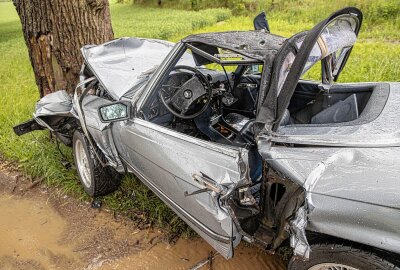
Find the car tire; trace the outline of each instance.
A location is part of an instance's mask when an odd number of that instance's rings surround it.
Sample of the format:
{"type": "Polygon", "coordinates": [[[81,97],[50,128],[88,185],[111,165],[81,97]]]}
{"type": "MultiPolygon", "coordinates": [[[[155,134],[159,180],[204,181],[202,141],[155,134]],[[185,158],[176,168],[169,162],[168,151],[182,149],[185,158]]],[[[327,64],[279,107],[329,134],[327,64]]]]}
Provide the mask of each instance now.
{"type": "Polygon", "coordinates": [[[93,150],[84,134],[79,131],[75,131],[73,138],[73,151],[75,164],[77,169],[80,181],[83,186],[86,193],[91,196],[94,197],[108,194],[116,190],[120,185],[122,176],[114,169],[109,166],[103,167],[96,157],[93,150]]]}
{"type": "Polygon", "coordinates": [[[303,261],[300,259],[291,259],[288,266],[288,270],[328,270],[332,269],[351,270],[368,270],[372,269],[387,270],[398,270],[400,269],[391,263],[371,252],[339,244],[316,244],[311,246],[311,251],[309,261],[303,261]]]}

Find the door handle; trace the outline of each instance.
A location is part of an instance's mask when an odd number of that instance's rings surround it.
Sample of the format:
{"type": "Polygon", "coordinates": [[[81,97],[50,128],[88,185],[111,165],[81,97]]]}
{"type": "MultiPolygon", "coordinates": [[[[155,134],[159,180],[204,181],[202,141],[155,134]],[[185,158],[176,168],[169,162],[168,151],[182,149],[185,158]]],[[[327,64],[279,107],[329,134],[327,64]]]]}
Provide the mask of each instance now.
{"type": "Polygon", "coordinates": [[[184,192],[184,196],[186,197],[206,192],[211,191],[215,192],[219,194],[224,194],[225,190],[223,186],[217,184],[216,181],[204,174],[205,173],[200,172],[200,174],[193,174],[192,176],[195,181],[196,182],[203,186],[204,188],[194,191],[190,193],[186,191],[184,192]]]}
{"type": "Polygon", "coordinates": [[[217,184],[217,182],[206,175],[204,173],[200,172],[200,174],[193,174],[192,176],[195,181],[206,188],[207,189],[211,191],[213,191],[217,193],[224,193],[225,190],[223,186],[217,184]]]}
{"type": "Polygon", "coordinates": [[[192,176],[195,181],[196,182],[203,186],[204,188],[197,190],[193,192],[189,193],[185,190],[184,195],[185,197],[194,195],[210,191],[216,192],[218,194],[224,194],[226,193],[226,189],[222,186],[218,184],[217,183],[216,181],[204,174],[205,173],[200,172],[200,174],[193,174],[192,176]]]}

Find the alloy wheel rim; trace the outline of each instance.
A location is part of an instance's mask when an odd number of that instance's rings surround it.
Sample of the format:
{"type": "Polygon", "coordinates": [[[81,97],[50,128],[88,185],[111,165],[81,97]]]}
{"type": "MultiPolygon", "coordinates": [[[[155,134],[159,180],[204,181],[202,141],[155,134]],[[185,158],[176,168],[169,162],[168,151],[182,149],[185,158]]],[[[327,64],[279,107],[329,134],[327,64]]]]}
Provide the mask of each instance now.
{"type": "Polygon", "coordinates": [[[89,188],[91,185],[91,173],[89,164],[89,160],[83,145],[81,141],[77,139],[75,148],[76,160],[79,174],[80,174],[82,181],[85,186],[89,188]]]}
{"type": "Polygon", "coordinates": [[[308,270],[360,270],[357,268],[355,268],[347,265],[335,263],[320,263],[322,264],[318,264],[313,266],[308,270]]]}

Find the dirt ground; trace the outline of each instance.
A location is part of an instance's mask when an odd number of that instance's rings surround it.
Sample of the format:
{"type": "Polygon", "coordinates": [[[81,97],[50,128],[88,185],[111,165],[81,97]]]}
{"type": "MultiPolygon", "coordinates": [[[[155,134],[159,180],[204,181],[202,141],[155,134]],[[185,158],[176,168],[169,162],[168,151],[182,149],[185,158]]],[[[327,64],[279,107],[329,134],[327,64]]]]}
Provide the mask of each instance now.
{"type": "MultiPolygon", "coordinates": [[[[32,186],[32,182],[24,178],[17,171],[10,171],[4,163],[0,163],[0,270],[13,269],[63,269],[107,270],[118,269],[189,269],[197,263],[206,258],[213,249],[201,239],[197,238],[193,240],[179,239],[176,244],[170,245],[161,241],[163,233],[154,229],[138,230],[129,219],[117,216],[103,208],[93,209],[89,204],[67,196],[58,194],[57,190],[47,188],[41,185],[32,186]]],[[[284,265],[278,256],[270,255],[256,248],[240,245],[235,252],[235,257],[228,261],[218,256],[213,260],[212,269],[218,270],[223,269],[284,269],[284,265]]],[[[208,265],[199,269],[210,269],[208,265]]]]}

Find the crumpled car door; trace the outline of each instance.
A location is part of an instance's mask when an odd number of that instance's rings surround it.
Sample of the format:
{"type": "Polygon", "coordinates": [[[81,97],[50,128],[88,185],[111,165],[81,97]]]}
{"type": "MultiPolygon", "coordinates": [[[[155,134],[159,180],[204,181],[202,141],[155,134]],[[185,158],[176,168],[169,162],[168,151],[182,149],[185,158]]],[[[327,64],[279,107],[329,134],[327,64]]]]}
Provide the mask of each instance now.
{"type": "MultiPolygon", "coordinates": [[[[351,52],[353,46],[356,40],[362,21],[362,15],[361,11],[353,7],[348,7],[334,13],[326,19],[318,24],[310,31],[297,34],[288,40],[287,44],[282,47],[277,58],[281,65],[275,67],[279,76],[272,85],[267,95],[274,94],[277,98],[273,109],[275,112],[275,124],[273,129],[276,129],[289,103],[300,77],[312,67],[318,61],[322,60],[323,70],[323,77],[324,83],[330,83],[336,80],[343,69],[351,52]]],[[[264,110],[259,111],[264,113],[264,110]]]]}
{"type": "Polygon", "coordinates": [[[247,181],[248,169],[247,158],[247,150],[235,147],[230,147],[208,142],[188,136],[149,122],[136,118],[131,121],[116,123],[113,127],[113,135],[120,155],[128,165],[130,169],[186,222],[213,247],[226,258],[233,257],[233,247],[239,243],[241,238],[231,214],[228,202],[232,193],[237,186],[247,181]]]}

